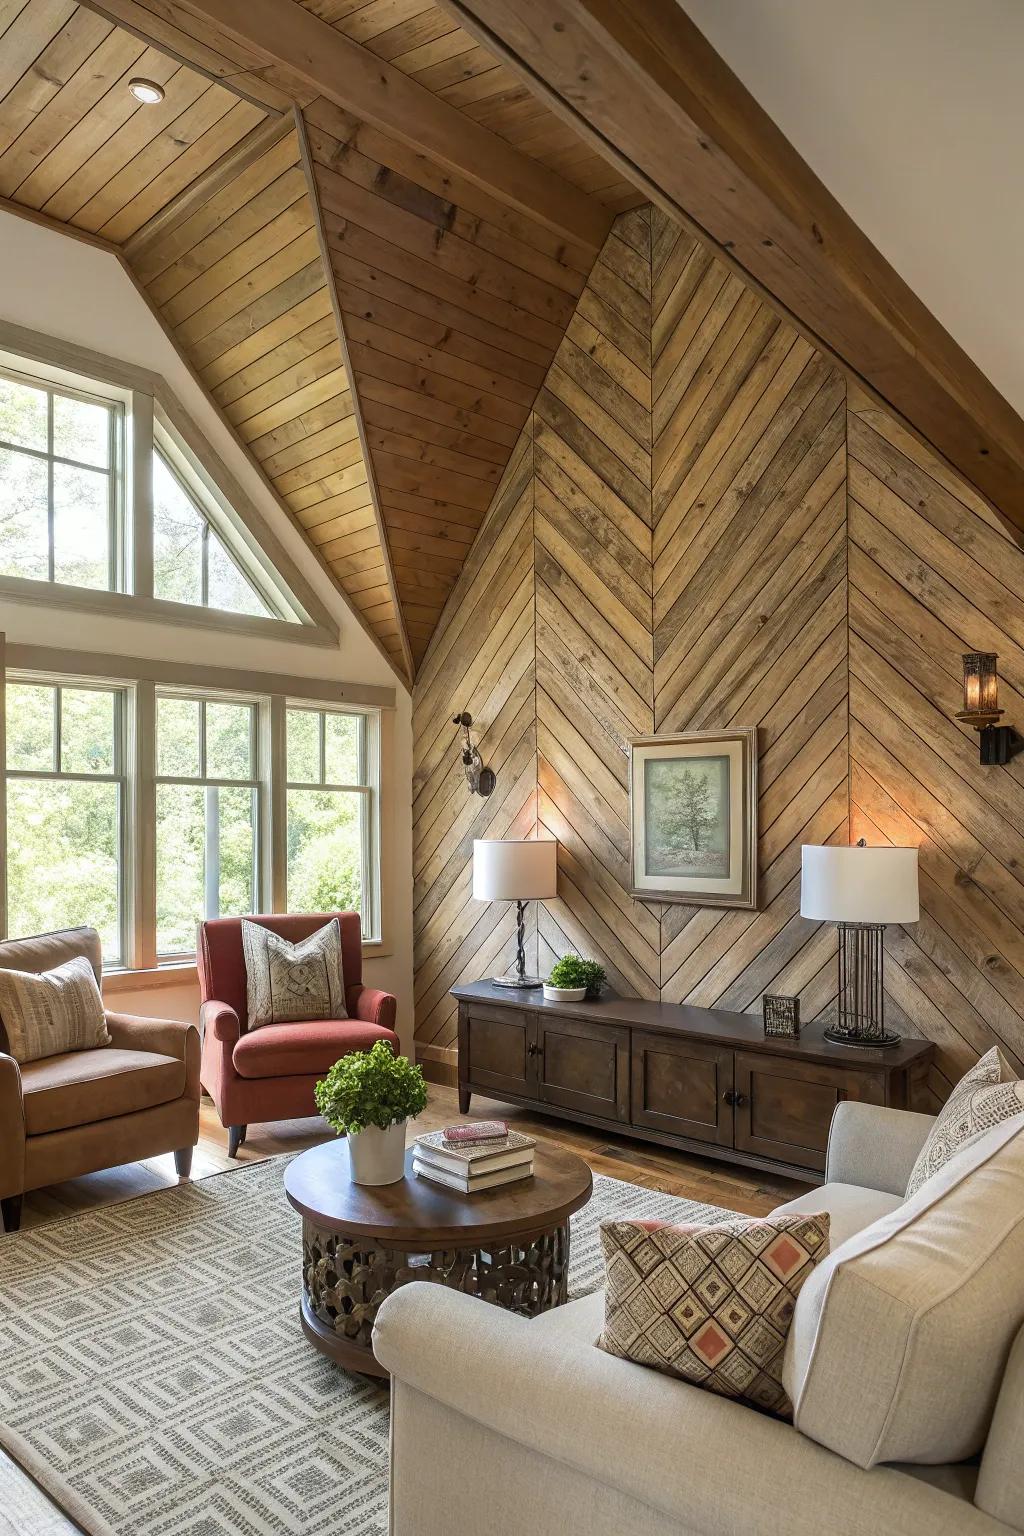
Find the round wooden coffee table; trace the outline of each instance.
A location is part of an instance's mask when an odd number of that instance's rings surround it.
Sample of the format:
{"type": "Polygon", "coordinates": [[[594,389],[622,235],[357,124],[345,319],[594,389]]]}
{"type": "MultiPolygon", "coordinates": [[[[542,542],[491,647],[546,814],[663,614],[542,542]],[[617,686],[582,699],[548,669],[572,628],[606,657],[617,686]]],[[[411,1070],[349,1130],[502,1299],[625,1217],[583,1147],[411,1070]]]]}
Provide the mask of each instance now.
{"type": "Polygon", "coordinates": [[[416,1280],[433,1281],[474,1295],[525,1316],[534,1316],[566,1301],[569,1251],[569,1217],[590,1199],[592,1174],[581,1158],[556,1146],[536,1144],[533,1178],[466,1197],[412,1174],[412,1147],[406,1151],[406,1179],[388,1186],[369,1186],[352,1183],[347,1141],[340,1139],[317,1146],[292,1160],[285,1173],[285,1194],[304,1220],[301,1320],[304,1333],[320,1350],[345,1368],[379,1376],[388,1374],[373,1356],[371,1340],[374,1319],[381,1302],[397,1287],[416,1280]]]}

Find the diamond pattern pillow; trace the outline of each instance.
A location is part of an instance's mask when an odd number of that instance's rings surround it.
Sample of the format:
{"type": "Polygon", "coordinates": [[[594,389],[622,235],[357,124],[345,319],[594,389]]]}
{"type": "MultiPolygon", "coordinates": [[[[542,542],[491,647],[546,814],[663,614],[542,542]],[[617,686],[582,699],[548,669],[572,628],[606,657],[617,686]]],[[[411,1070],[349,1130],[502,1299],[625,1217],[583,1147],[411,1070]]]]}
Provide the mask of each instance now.
{"type": "Polygon", "coordinates": [[[294,945],[262,925],[243,918],[241,924],[247,987],[248,1026],[250,1030],[269,1024],[347,1018],[343,970],[340,922],[335,917],[307,938],[294,945]]]}
{"type": "Polygon", "coordinates": [[[605,1322],[599,1346],[611,1354],[666,1372],[701,1387],[790,1419],[793,1410],[782,1384],[781,1371],[786,1340],[800,1288],[829,1247],[829,1214],[791,1214],[763,1218],[740,1218],[710,1227],[673,1225],[654,1221],[606,1221],[600,1226],[606,1273],[605,1322]]]}
{"type": "Polygon", "coordinates": [[[1017,1079],[997,1048],[993,1046],[957,1083],[939,1114],[911,1173],[906,1192],[907,1199],[913,1195],[956,1154],[1000,1122],[1024,1112],[1024,1082],[1017,1079]]]}

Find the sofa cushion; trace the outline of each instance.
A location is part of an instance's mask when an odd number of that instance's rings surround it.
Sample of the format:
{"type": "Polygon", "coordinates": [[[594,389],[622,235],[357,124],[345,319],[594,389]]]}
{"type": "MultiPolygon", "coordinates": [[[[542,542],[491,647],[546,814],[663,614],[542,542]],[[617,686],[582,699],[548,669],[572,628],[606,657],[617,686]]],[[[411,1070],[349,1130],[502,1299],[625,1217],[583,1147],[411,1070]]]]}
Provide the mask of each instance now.
{"type": "Polygon", "coordinates": [[[353,1051],[368,1051],[381,1038],[393,1043],[395,1038],[392,1032],[372,1023],[351,1019],[328,1019],[269,1025],[242,1035],[234,1047],[232,1058],[236,1072],[244,1078],[257,1079],[326,1073],[340,1058],[353,1051]]]}
{"type": "Polygon", "coordinates": [[[543,1334],[563,1339],[567,1343],[571,1341],[594,1345],[598,1343],[603,1329],[605,1303],[603,1290],[599,1290],[542,1313],[531,1321],[531,1329],[535,1327],[543,1334]]]}
{"type": "Polygon", "coordinates": [[[976,1504],[993,1517],[1017,1529],[1021,1528],[1024,1511],[1024,1458],[1021,1453],[1024,1442],[1024,1328],[1014,1342],[1001,1383],[995,1410],[982,1458],[975,1496],[976,1504]]]}
{"type": "Polygon", "coordinates": [[[850,1237],[897,1208],[903,1203],[900,1197],[858,1185],[830,1182],[774,1209],[772,1215],[811,1213],[827,1211],[830,1218],[830,1248],[833,1252],[850,1237]]]}
{"type": "Polygon", "coordinates": [[[713,1392],[786,1417],[792,1412],[780,1378],[783,1353],[797,1295],[819,1259],[829,1251],[829,1215],[799,1215],[761,1218],[739,1217],[711,1226],[675,1225],[658,1221],[604,1221],[600,1228],[606,1269],[605,1322],[599,1345],[604,1351],[662,1371],[713,1392]]]}
{"type": "Polygon", "coordinates": [[[1024,1082],[1019,1082],[997,1048],[993,1046],[957,1084],[939,1114],[913,1167],[905,1195],[912,1196],[959,1151],[999,1122],[1024,1112],[1024,1082]]]}
{"type": "Polygon", "coordinates": [[[185,1062],[181,1059],[151,1052],[110,1048],[64,1053],[26,1064],[21,1070],[26,1132],[30,1136],[81,1126],[166,1103],[182,1097],[185,1090],[185,1062]]]}
{"type": "Polygon", "coordinates": [[[911,1198],[837,1248],[813,1273],[798,1297],[782,1378],[795,1406],[794,1423],[800,1431],[863,1468],[886,1462],[954,1463],[979,1453],[985,1441],[1011,1344],[1024,1318],[1024,1115],[1000,1125],[956,1155],[911,1198]]]}
{"type": "Polygon", "coordinates": [[[246,975],[248,1028],[252,1030],[269,1025],[297,1021],[345,1018],[347,1013],[342,962],[341,930],[337,918],[333,918],[309,936],[294,943],[259,924],[242,918],[241,926],[246,975]]]}
{"type": "Polygon", "coordinates": [[[106,1046],[110,1043],[100,989],[90,960],[84,954],[69,958],[48,971],[37,972],[0,968],[0,1009],[10,1054],[21,1064],[62,1053],[106,1046]]]}

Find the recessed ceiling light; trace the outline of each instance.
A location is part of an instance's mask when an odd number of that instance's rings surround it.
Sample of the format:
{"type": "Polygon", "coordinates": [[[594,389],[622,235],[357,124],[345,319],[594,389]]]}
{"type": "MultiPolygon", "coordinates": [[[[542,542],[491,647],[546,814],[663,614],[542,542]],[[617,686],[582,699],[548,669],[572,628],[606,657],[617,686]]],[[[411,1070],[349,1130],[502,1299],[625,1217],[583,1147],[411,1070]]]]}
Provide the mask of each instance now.
{"type": "Polygon", "coordinates": [[[142,104],[153,105],[163,101],[165,93],[163,87],[154,81],[142,78],[135,78],[130,81],[128,89],[135,99],[142,104]]]}

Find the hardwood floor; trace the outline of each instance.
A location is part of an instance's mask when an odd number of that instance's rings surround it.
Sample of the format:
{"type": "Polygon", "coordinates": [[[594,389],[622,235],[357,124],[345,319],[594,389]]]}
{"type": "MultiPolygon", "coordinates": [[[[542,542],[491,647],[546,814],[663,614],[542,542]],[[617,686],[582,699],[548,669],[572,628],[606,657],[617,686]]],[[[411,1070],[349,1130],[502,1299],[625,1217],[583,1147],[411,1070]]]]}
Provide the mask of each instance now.
{"type": "MultiPolygon", "coordinates": [[[[702,1158],[556,1120],[474,1096],[471,1117],[482,1118],[499,1113],[517,1126],[578,1152],[599,1173],[669,1193],[753,1214],[763,1214],[805,1190],[806,1186],[786,1179],[739,1170],[702,1158]]],[[[92,1174],[25,1195],[22,1230],[74,1213],[144,1194],[178,1182],[172,1154],[92,1174]]],[[[252,1126],[236,1160],[227,1156],[227,1136],[209,1099],[202,1099],[199,1142],[193,1159],[192,1178],[200,1179],[248,1162],[307,1148],[332,1135],[322,1120],[315,1118],[252,1126]]],[[[439,1128],[459,1118],[455,1089],[431,1084],[429,1106],[415,1124],[416,1131],[439,1128]]]]}

